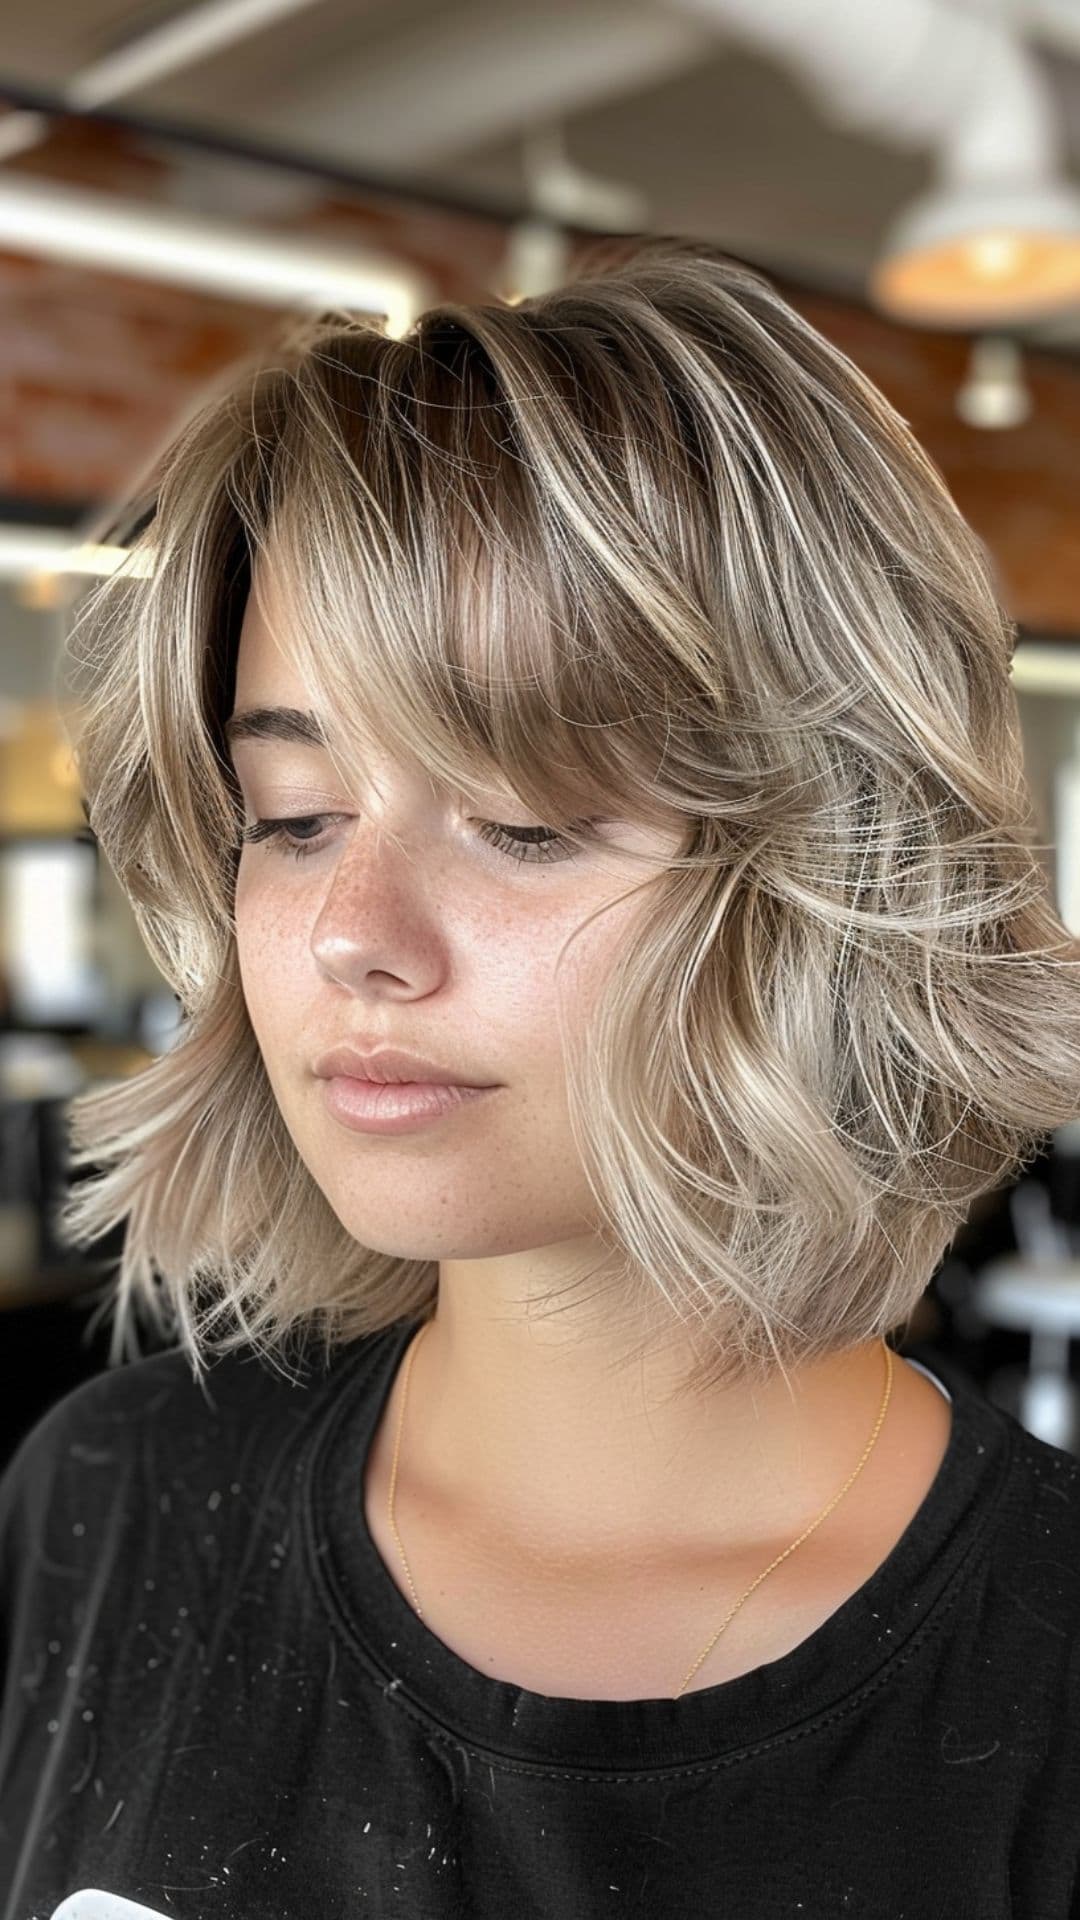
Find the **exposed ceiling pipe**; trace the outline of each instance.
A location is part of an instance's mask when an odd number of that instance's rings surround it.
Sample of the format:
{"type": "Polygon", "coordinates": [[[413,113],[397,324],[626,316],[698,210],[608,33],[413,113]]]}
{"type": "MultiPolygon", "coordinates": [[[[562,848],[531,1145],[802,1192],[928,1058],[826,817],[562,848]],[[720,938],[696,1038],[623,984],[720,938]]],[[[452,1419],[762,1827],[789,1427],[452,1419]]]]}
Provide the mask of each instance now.
{"type": "Polygon", "coordinates": [[[16,525],[0,522],[0,579],[22,580],[28,577],[111,574],[126,562],[129,572],[149,573],[149,563],[144,557],[126,553],[123,548],[84,540],[62,529],[31,525],[16,525]]]}
{"type": "MultiPolygon", "coordinates": [[[[316,0],[202,0],[201,4],[182,10],[134,35],[78,72],[62,89],[64,102],[74,110],[98,107],[166,78],[282,18],[319,2],[316,0]]],[[[11,113],[0,124],[0,161],[38,145],[47,133],[49,122],[43,114],[26,110],[11,113]]]]}
{"type": "Polygon", "coordinates": [[[865,0],[655,0],[666,10],[707,22],[786,65],[810,88],[823,115],[834,124],[912,149],[1001,145],[1003,123],[1011,161],[1041,169],[1058,157],[1049,102],[1036,64],[1011,27],[971,7],[963,10],[945,0],[889,0],[887,5],[867,5],[865,0]],[[996,141],[989,130],[992,119],[1000,123],[996,141]]]}
{"type": "Polygon", "coordinates": [[[0,169],[0,242],[22,253],[101,267],[153,280],[195,286],[240,299],[289,308],[344,308],[386,316],[388,333],[397,337],[435,296],[430,278],[397,256],[378,256],[362,246],[347,249],[275,236],[246,224],[191,214],[154,202],[140,202],[24,174],[5,175],[0,169]]]}

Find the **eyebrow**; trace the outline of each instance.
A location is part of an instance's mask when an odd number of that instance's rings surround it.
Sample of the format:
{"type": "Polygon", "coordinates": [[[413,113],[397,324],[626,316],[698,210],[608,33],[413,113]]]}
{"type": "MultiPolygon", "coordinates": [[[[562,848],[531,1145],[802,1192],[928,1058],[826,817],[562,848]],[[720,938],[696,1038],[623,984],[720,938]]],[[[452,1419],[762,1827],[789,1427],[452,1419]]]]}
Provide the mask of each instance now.
{"type": "Polygon", "coordinates": [[[230,743],[238,739],[273,739],[294,743],[325,747],[328,743],[322,724],[314,712],[285,706],[259,706],[236,711],[225,722],[225,738],[230,743]]]}

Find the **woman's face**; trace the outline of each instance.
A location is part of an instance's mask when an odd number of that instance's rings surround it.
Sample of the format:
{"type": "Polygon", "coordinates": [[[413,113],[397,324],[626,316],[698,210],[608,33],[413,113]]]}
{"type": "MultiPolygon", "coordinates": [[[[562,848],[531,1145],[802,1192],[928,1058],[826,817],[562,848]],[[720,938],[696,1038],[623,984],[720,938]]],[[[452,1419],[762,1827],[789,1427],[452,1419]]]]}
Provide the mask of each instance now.
{"type": "MultiPolygon", "coordinates": [[[[595,849],[540,863],[529,846],[523,861],[482,837],[487,821],[523,828],[540,826],[508,792],[492,791],[490,809],[438,792],[425,777],[383,761],[365,771],[363,812],[342,788],[325,750],[276,738],[237,738],[231,749],[248,825],[260,819],[292,819],[292,843],[244,844],[235,898],[238,958],[248,1013],[281,1113],[302,1158],[343,1225],[360,1243],[387,1253],[432,1260],[487,1257],[545,1247],[590,1232],[596,1213],[570,1132],[558,1009],[568,1032],[578,1030],[654,883],[648,875],[595,849]],[[402,1135],[365,1134],[351,1130],[331,1111],[313,1063],[327,1048],[343,1044],[408,1048],[494,1090],[402,1135]],[[571,945],[556,980],[556,957],[573,931],[605,903],[612,903],[571,945]]],[[[240,640],[234,712],[277,706],[308,710],[308,694],[271,636],[278,619],[271,586],[264,611],[249,597],[240,640]]],[[[602,830],[614,843],[671,857],[683,840],[676,820],[668,834],[616,822],[602,830]]]]}

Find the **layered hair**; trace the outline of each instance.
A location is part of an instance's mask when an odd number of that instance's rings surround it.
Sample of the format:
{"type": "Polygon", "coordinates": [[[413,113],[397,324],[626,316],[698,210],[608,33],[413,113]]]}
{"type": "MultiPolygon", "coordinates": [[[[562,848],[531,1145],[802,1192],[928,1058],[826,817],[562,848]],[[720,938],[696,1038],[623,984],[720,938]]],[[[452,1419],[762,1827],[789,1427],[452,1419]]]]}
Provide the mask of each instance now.
{"type": "Polygon", "coordinates": [[[348,774],[372,740],[467,795],[497,772],[534,816],[578,846],[591,844],[590,814],[686,825],[681,850],[650,872],[633,938],[618,952],[579,1046],[565,1049],[570,1120],[593,1198],[604,1263],[595,1301],[606,1318],[692,1336],[697,1388],[757,1377],[905,1328],[972,1203],[1019,1171],[1080,1108],[1080,963],[1038,858],[1010,665],[1016,632],[997,601],[992,563],[908,426],[868,378],[755,270],[706,244],[664,236],[586,256],[568,283],[536,297],[433,305],[399,337],[348,311],[291,320],[276,340],[207,389],[100,527],[125,558],[80,604],[65,646],[63,705],[90,824],[180,1011],[175,1044],[139,1072],[83,1091],[69,1106],[72,1180],[58,1222],[74,1245],[124,1229],[103,1303],[114,1319],[110,1363],[137,1352],[140,1321],[184,1347],[198,1376],[214,1353],[246,1345],[280,1365],[295,1337],[317,1333],[325,1349],[435,1310],[439,1265],[362,1246],[335,1215],[283,1122],[245,1006],[235,941],[234,890],[244,813],[225,743],[243,609],[262,554],[289,596],[286,646],[348,774]]]}

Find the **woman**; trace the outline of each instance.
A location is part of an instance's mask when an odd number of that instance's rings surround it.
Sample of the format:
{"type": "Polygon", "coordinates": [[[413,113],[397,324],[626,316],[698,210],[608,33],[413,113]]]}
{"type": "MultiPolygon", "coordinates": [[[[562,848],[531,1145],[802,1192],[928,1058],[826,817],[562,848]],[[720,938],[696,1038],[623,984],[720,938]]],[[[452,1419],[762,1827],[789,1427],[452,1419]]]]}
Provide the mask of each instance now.
{"type": "Polygon", "coordinates": [[[982,549],[902,421],[862,374],[755,273],[708,247],[666,237],[593,264],[543,298],[432,308],[399,340],[342,313],[307,324],[205,398],[136,492],[129,560],[83,608],[68,647],[88,815],[183,1011],[177,1045],[142,1074],[72,1103],[79,1183],[64,1218],[82,1245],[124,1219],[110,1368],[56,1405],[24,1442],[0,1489],[10,1640],[0,1743],[0,1848],[13,1920],[92,1887],[190,1918],[500,1915],[1075,1915],[1080,1837],[1080,1486],[1073,1457],[1035,1440],[948,1365],[918,1366],[892,1350],[973,1202],[1015,1173],[1080,1105],[1080,981],[1031,844],[1006,620],[982,549]],[[139,1314],[176,1345],[138,1355],[139,1314]]]}

